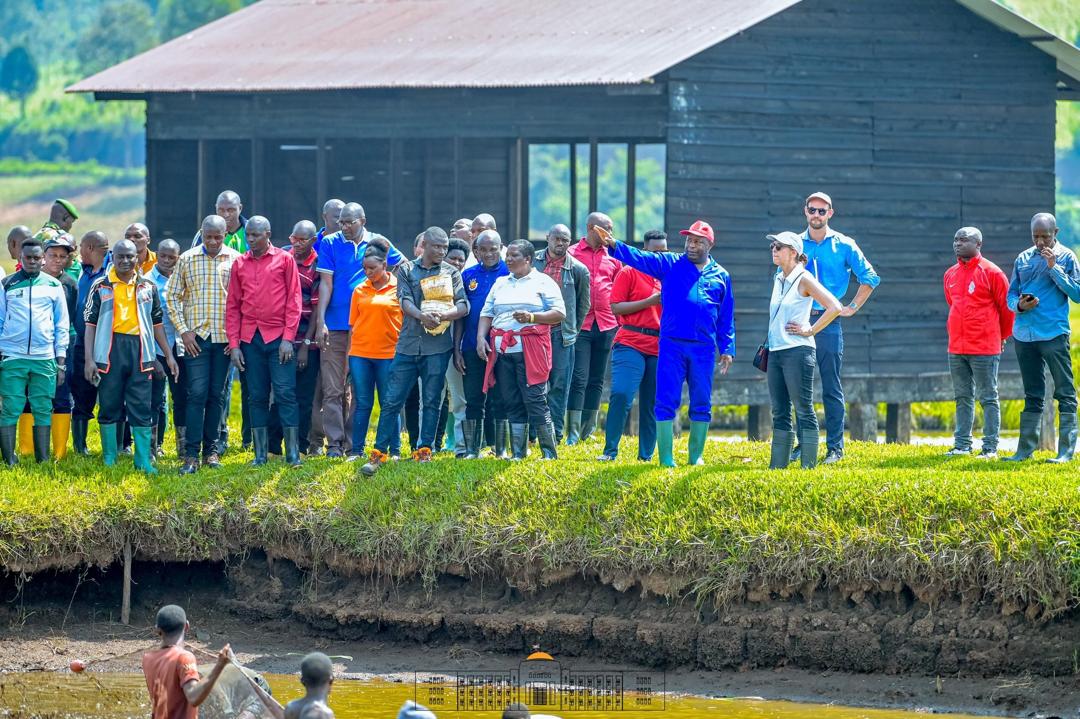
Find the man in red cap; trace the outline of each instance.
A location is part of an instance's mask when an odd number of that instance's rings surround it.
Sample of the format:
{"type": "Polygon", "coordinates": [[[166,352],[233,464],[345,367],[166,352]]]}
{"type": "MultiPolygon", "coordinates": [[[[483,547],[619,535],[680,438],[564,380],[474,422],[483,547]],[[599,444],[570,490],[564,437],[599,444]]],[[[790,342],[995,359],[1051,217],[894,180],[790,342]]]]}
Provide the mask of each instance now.
{"type": "Polygon", "coordinates": [[[686,236],[684,253],[662,252],[644,252],[615,239],[606,230],[600,233],[611,257],[661,281],[661,314],[655,410],[659,459],[662,466],[675,466],[673,455],[673,421],[680,405],[683,383],[689,386],[689,416],[691,421],[688,456],[690,465],[701,464],[711,416],[712,383],[718,354],[721,373],[727,373],[735,353],[734,303],[730,275],[709,256],[714,243],[714,232],[709,224],[700,220],[679,234],[686,236]]]}

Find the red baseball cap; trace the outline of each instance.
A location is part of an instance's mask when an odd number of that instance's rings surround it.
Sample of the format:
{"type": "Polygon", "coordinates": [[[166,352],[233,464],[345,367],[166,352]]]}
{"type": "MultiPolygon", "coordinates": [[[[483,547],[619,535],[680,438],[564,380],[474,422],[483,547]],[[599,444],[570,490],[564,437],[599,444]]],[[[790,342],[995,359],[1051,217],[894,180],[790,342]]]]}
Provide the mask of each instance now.
{"type": "Polygon", "coordinates": [[[698,220],[693,223],[689,229],[681,230],[680,235],[695,235],[707,238],[713,244],[715,241],[713,229],[708,223],[701,220],[698,220]]]}

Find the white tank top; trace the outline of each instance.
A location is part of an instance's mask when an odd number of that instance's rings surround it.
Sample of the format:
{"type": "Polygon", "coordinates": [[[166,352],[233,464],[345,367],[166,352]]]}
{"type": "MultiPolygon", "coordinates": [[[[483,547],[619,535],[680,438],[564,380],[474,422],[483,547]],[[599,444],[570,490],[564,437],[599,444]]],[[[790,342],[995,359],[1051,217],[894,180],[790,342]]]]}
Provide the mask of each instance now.
{"type": "Polygon", "coordinates": [[[789,322],[795,322],[805,326],[809,324],[813,298],[802,296],[798,286],[805,269],[802,264],[798,264],[786,277],[777,269],[770,305],[770,320],[768,332],[768,346],[771,352],[802,346],[816,347],[814,337],[805,337],[788,333],[786,327],[789,322]]]}

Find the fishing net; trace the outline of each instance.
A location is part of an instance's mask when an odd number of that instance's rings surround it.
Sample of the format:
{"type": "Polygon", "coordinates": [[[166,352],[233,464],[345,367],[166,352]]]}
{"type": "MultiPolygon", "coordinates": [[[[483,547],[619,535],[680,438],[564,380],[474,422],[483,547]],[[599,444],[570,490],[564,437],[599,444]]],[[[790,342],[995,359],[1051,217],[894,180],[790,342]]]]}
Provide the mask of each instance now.
{"type": "Polygon", "coordinates": [[[225,667],[206,701],[199,708],[199,719],[272,719],[273,715],[269,703],[277,703],[270,696],[270,688],[264,679],[256,672],[240,665],[234,661],[225,667]]]}

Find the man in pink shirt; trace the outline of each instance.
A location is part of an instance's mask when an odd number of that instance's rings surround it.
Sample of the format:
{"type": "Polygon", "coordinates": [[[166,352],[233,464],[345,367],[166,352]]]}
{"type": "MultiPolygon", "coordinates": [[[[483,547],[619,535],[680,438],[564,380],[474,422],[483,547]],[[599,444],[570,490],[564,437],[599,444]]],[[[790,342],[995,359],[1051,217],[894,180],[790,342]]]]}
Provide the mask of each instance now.
{"type": "Polygon", "coordinates": [[[596,228],[600,227],[610,233],[613,226],[612,220],[605,213],[593,212],[587,217],[587,236],[569,250],[572,256],[586,266],[590,274],[590,308],[584,319],[575,346],[574,368],[569,391],[567,425],[567,446],[588,439],[595,427],[607,367],[618,323],[611,309],[611,293],[615,276],[622,264],[609,255],[596,228]]]}
{"type": "Polygon", "coordinates": [[[291,254],[276,247],[270,241],[270,224],[264,217],[254,216],[248,220],[246,235],[249,250],[233,263],[228,289],[226,309],[226,332],[232,364],[240,371],[246,373],[254,450],[253,466],[267,463],[270,390],[272,386],[285,440],[286,461],[293,466],[299,466],[299,413],[296,397],[296,373],[293,347],[302,311],[301,289],[297,265],[291,254]]]}

